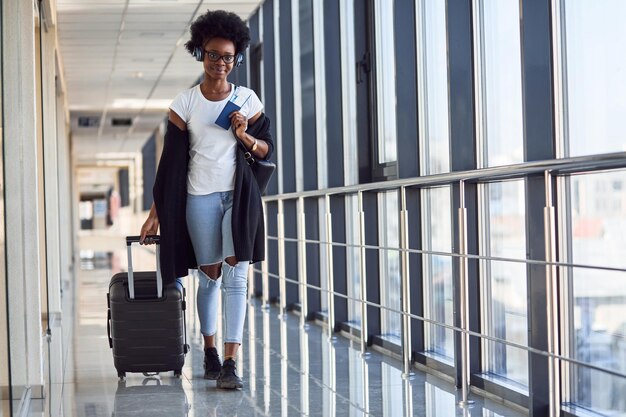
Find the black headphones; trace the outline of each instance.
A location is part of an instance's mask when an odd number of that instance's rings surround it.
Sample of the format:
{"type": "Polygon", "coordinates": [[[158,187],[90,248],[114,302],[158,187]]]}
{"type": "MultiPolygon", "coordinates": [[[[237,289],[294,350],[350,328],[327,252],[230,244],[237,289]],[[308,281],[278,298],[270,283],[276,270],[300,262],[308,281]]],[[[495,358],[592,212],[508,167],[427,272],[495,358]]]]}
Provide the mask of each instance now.
{"type": "MultiPolygon", "coordinates": [[[[201,47],[195,47],[192,55],[195,57],[197,61],[203,61],[204,59],[204,49],[201,47]]],[[[242,53],[237,53],[235,56],[234,66],[236,67],[240,66],[243,62],[244,61],[244,57],[242,53]]]]}

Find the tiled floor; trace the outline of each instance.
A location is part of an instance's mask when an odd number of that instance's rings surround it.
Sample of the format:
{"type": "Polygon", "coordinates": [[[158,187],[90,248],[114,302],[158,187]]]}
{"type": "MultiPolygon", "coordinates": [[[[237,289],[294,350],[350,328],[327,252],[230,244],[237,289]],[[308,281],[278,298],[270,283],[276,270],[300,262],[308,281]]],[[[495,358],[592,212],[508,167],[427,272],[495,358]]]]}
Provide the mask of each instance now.
{"type": "MultiPolygon", "coordinates": [[[[242,391],[216,390],[215,382],[202,379],[202,349],[193,296],[188,296],[188,343],[193,347],[187,357],[182,379],[176,379],[170,374],[147,378],[139,374],[130,374],[125,383],[118,382],[107,340],[106,319],[106,297],[111,270],[81,270],[74,290],[69,284],[64,298],[69,304],[65,311],[70,313],[75,305],[75,314],[67,313],[54,327],[50,345],[49,393],[46,399],[32,401],[31,416],[95,417],[220,416],[496,416],[521,416],[516,412],[478,397],[472,408],[465,410],[457,406],[458,398],[452,385],[435,377],[417,372],[414,380],[404,380],[401,375],[401,363],[375,352],[365,360],[361,357],[358,345],[342,337],[330,342],[322,328],[314,325],[302,330],[298,317],[290,314],[280,319],[276,308],[262,309],[255,300],[249,304],[243,347],[238,359],[238,367],[246,385],[242,391]]],[[[194,293],[193,277],[188,277],[185,283],[189,295],[194,293]]]]}

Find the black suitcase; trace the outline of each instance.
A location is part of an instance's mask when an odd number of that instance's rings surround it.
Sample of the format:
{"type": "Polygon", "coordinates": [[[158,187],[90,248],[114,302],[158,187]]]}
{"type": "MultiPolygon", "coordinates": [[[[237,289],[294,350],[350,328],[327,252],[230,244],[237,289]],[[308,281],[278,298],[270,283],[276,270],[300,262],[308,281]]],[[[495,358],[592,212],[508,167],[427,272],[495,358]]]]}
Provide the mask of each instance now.
{"type": "Polygon", "coordinates": [[[179,282],[163,287],[160,271],[158,236],[150,237],[157,242],[157,271],[133,273],[132,264],[131,243],[140,241],[138,236],[130,236],[126,238],[128,255],[128,273],[117,273],[111,279],[107,296],[108,310],[108,327],[109,344],[112,349],[115,365],[120,379],[124,380],[126,372],[141,372],[145,374],[169,371],[174,371],[175,376],[181,376],[185,355],[189,349],[186,343],[185,302],[185,290],[179,282]]]}

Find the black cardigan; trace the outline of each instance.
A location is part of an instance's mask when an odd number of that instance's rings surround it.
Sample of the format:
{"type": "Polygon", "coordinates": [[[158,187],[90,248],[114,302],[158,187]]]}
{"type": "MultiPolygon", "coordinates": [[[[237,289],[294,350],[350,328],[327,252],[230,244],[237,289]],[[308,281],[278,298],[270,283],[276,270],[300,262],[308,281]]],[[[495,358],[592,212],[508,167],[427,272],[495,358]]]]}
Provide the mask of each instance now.
{"type": "MultiPolygon", "coordinates": [[[[189,155],[189,132],[181,130],[169,120],[153,190],[153,197],[160,224],[161,244],[160,264],[164,284],[172,283],[176,278],[188,275],[188,269],[198,268],[186,223],[187,180],[189,155]]],[[[232,226],[235,255],[238,261],[245,260],[256,262],[263,260],[265,251],[264,216],[260,193],[252,172],[244,158],[242,148],[238,145],[236,155],[235,187],[233,194],[232,226]]],[[[254,124],[248,126],[247,133],[256,138],[265,141],[268,145],[267,160],[271,157],[274,147],[270,131],[270,120],[263,113],[254,124]]]]}

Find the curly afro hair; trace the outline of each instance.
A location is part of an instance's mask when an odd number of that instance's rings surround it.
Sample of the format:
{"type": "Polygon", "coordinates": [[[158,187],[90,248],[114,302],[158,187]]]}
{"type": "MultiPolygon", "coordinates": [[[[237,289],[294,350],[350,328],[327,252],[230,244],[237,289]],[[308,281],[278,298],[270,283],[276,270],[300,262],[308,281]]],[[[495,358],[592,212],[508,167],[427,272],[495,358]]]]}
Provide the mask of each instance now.
{"type": "Polygon", "coordinates": [[[188,52],[193,55],[195,47],[201,47],[209,40],[217,37],[227,39],[233,42],[235,46],[236,53],[241,53],[248,47],[250,40],[250,36],[249,29],[243,20],[234,13],[221,10],[212,11],[208,10],[207,12],[196,19],[191,26],[191,39],[185,45],[188,52]]]}

